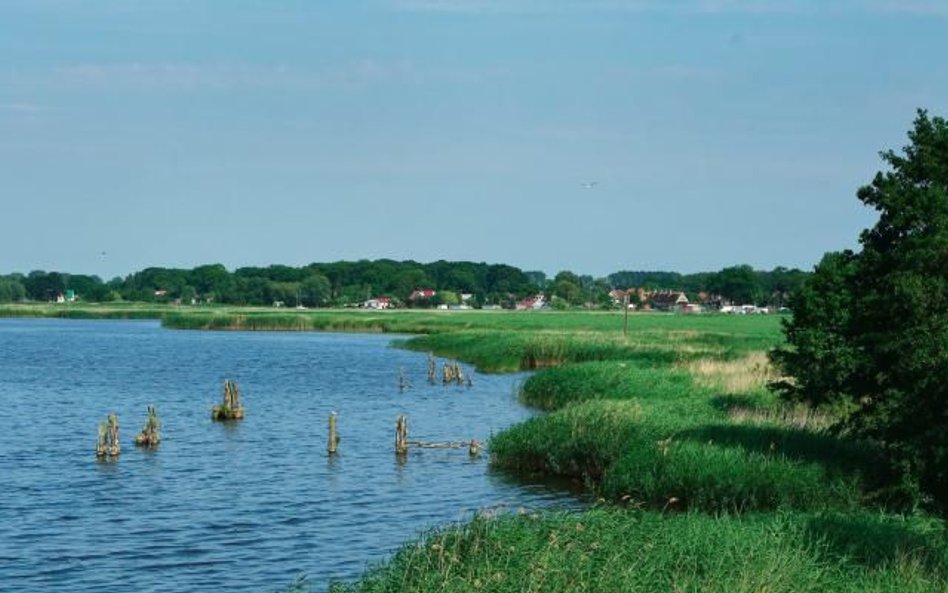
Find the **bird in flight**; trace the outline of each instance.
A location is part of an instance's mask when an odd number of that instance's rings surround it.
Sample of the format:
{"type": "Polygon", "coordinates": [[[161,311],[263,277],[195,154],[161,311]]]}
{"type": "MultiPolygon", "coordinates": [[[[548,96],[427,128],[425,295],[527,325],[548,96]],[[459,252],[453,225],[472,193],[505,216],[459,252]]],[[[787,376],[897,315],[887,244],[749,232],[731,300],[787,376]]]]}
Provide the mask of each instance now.
{"type": "Polygon", "coordinates": [[[585,189],[591,189],[595,188],[598,184],[598,182],[596,181],[589,181],[591,182],[586,182],[582,183],[582,187],[585,189]]]}

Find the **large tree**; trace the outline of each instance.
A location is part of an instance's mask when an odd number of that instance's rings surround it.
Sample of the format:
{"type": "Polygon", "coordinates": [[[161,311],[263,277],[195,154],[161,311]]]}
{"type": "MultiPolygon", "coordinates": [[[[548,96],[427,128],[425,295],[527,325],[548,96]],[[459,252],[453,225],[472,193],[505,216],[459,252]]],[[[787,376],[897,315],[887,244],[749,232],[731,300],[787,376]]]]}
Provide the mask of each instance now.
{"type": "Polygon", "coordinates": [[[818,386],[825,383],[833,398],[846,398],[856,409],[848,421],[848,427],[859,435],[881,442],[892,456],[942,507],[948,506],[948,294],[948,122],[920,110],[901,155],[891,150],[880,154],[890,169],[877,174],[871,183],[858,191],[859,200],[879,211],[879,221],[860,235],[861,252],[825,260],[792,303],[795,317],[786,329],[791,354],[777,354],[775,361],[795,376],[794,396],[819,402],[818,386]],[[834,351],[841,359],[832,362],[825,355],[834,351]]]}

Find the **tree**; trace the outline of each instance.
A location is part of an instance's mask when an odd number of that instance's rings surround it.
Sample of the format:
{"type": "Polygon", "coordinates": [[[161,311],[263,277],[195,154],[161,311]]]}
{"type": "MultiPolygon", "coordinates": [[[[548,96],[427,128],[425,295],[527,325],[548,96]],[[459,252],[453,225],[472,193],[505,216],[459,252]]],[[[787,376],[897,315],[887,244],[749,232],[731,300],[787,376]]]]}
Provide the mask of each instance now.
{"type": "Polygon", "coordinates": [[[331,293],[331,286],[327,277],[321,274],[311,274],[300,284],[301,298],[301,303],[308,307],[318,307],[323,305],[330,299],[331,293]]]}
{"type": "Polygon", "coordinates": [[[709,279],[709,287],[712,291],[736,304],[756,304],[762,297],[757,275],[750,265],[741,265],[724,268],[717,274],[709,279]]]}
{"type": "Polygon", "coordinates": [[[773,385],[785,398],[817,405],[831,404],[845,406],[851,398],[848,383],[855,370],[855,349],[848,337],[853,302],[851,286],[855,276],[855,258],[851,251],[839,253],[827,253],[816,267],[814,273],[800,289],[792,294],[789,304],[794,316],[783,322],[785,336],[792,348],[779,348],[771,353],[771,359],[785,375],[795,379],[779,381],[773,385]]]}
{"type": "Polygon", "coordinates": [[[824,261],[816,274],[791,301],[795,319],[785,327],[789,348],[773,358],[784,371],[793,374],[797,387],[791,391],[804,399],[820,404],[819,387],[824,384],[836,398],[844,398],[856,409],[845,423],[855,434],[881,442],[892,459],[942,507],[948,507],[948,359],[948,122],[919,110],[902,155],[889,150],[880,154],[890,170],[877,173],[872,182],[858,191],[858,199],[880,212],[878,222],[860,235],[861,252],[846,257],[849,261],[824,261]],[[848,359],[831,370],[821,363],[821,353],[835,351],[848,359]],[[825,311],[836,306],[846,308],[834,314],[825,311]]]}
{"type": "Polygon", "coordinates": [[[584,299],[584,294],[581,281],[579,277],[570,271],[561,271],[555,276],[553,284],[553,295],[563,299],[568,305],[581,305],[584,299]]]}
{"type": "Polygon", "coordinates": [[[0,277],[0,302],[18,302],[26,299],[26,290],[20,280],[12,277],[0,277]]]}

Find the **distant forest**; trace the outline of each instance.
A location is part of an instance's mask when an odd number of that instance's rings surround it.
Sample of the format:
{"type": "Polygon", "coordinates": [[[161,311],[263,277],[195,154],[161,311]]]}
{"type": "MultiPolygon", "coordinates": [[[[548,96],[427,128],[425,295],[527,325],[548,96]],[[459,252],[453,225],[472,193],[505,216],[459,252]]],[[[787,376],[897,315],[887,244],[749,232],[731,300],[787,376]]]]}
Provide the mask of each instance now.
{"type": "Polygon", "coordinates": [[[462,294],[472,306],[496,305],[510,307],[520,299],[542,293],[555,305],[566,307],[609,307],[614,305],[609,293],[615,289],[642,288],[649,290],[683,291],[693,302],[712,294],[732,303],[782,306],[788,295],[801,285],[808,272],[780,267],[764,272],[745,265],[728,267],[719,271],[688,274],[658,271],[620,271],[600,279],[563,270],[550,279],[545,273],[501,264],[438,261],[430,263],[382,259],[312,264],[300,267],[277,265],[239,268],[231,272],[219,263],[187,269],[150,267],[122,278],[105,281],[96,276],[56,272],[36,271],[0,276],[0,302],[34,301],[47,303],[67,294],[86,302],[130,301],[151,302],[208,303],[269,306],[278,303],[288,306],[323,307],[356,306],[371,298],[388,296],[395,306],[430,306],[458,304],[462,294]],[[436,290],[435,297],[414,302],[409,298],[415,290],[436,290]]]}

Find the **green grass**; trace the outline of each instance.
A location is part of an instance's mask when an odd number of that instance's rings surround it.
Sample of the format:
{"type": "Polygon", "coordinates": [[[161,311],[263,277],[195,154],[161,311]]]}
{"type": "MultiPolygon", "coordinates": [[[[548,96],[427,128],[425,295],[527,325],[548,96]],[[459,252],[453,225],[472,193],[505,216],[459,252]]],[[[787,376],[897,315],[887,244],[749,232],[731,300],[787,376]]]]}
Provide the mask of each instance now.
{"type": "Polygon", "coordinates": [[[526,514],[474,519],[466,524],[431,533],[402,548],[388,563],[369,571],[359,583],[330,587],[334,593],[457,592],[615,592],[646,593],[688,592],[715,593],[785,593],[942,592],[948,587],[948,559],[945,552],[944,525],[937,521],[865,514],[793,513],[716,517],[700,514],[664,514],[596,509],[580,514],[526,514]]]}

